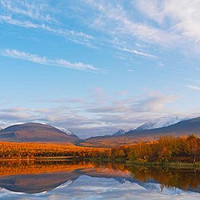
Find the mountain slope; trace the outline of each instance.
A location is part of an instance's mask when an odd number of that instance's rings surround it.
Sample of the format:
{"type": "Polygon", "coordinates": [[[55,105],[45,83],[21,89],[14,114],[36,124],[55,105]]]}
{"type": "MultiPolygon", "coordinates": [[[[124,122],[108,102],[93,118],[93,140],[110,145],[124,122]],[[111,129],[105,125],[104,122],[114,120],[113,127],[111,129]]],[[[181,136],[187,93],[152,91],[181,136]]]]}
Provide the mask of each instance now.
{"type": "Polygon", "coordinates": [[[76,135],[69,135],[66,133],[52,126],[44,124],[36,123],[27,123],[25,124],[14,125],[1,130],[0,131],[0,140],[3,141],[22,142],[41,142],[70,143],[74,142],[79,139],[76,135]]]}
{"type": "Polygon", "coordinates": [[[177,123],[183,120],[177,117],[163,117],[158,119],[157,119],[144,124],[138,127],[137,130],[145,130],[159,128],[166,127],[177,123]]]}
{"type": "Polygon", "coordinates": [[[127,131],[120,129],[118,131],[113,134],[113,136],[117,136],[124,135],[127,131]]]}
{"type": "Polygon", "coordinates": [[[191,119],[187,120],[184,120],[172,125],[165,127],[153,129],[145,130],[132,130],[126,133],[126,135],[128,135],[140,133],[140,134],[145,136],[146,135],[155,135],[160,134],[165,135],[167,134],[179,136],[181,135],[185,135],[192,134],[190,133],[196,134],[200,136],[200,117],[191,119]]]}
{"type": "Polygon", "coordinates": [[[123,135],[113,136],[109,136],[93,137],[86,139],[84,142],[80,143],[84,146],[112,146],[130,144],[141,141],[150,141],[155,140],[159,138],[159,136],[167,135],[180,136],[192,134],[197,134],[195,135],[200,136],[200,117],[196,118],[195,118],[187,120],[181,121],[177,123],[166,127],[151,129],[144,130],[140,129],[131,130],[127,132],[123,135]]]}

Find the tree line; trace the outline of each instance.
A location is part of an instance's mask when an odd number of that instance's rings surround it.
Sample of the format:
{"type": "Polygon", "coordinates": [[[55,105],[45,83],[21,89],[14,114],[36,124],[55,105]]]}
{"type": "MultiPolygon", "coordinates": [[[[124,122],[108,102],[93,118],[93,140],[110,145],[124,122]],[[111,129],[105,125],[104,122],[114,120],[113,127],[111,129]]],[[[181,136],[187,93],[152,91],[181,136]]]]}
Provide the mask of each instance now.
{"type": "Polygon", "coordinates": [[[175,162],[187,162],[192,163],[199,162],[200,160],[200,138],[192,134],[190,136],[184,137],[165,136],[160,137],[157,141],[155,141],[148,143],[141,142],[137,144],[132,146],[130,149],[129,155],[127,155],[131,161],[150,162],[159,162],[163,163],[172,161],[175,162]]]}
{"type": "Polygon", "coordinates": [[[137,162],[160,162],[162,163],[174,161],[183,162],[189,162],[191,163],[200,162],[200,138],[192,134],[186,137],[162,136],[157,141],[147,142],[141,142],[130,145],[118,146],[110,148],[110,147],[105,148],[72,146],[57,144],[24,143],[0,142],[0,159],[34,159],[40,157],[67,157],[76,158],[91,159],[103,161],[109,161],[113,160],[137,162]]]}

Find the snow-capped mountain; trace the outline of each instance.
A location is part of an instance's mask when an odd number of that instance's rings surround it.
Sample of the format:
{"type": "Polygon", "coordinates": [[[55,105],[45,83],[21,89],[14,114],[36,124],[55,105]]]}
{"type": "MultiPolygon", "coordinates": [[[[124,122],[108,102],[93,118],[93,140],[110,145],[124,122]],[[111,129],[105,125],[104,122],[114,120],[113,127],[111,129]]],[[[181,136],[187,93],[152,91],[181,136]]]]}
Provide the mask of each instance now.
{"type": "Polygon", "coordinates": [[[53,142],[59,143],[57,142],[66,143],[71,143],[79,139],[77,136],[71,135],[57,128],[47,124],[38,123],[34,123],[28,122],[30,123],[26,123],[14,125],[8,127],[2,130],[0,130],[0,139],[4,141],[21,142],[48,142],[55,143],[53,142]]]}
{"type": "Polygon", "coordinates": [[[161,117],[163,118],[159,118],[159,119],[148,122],[138,127],[136,130],[146,130],[160,128],[169,126],[177,123],[183,120],[184,119],[182,119],[178,117],[161,117]]]}
{"type": "Polygon", "coordinates": [[[58,129],[64,132],[68,135],[70,136],[74,136],[77,137],[76,134],[75,134],[71,131],[65,128],[59,127],[57,127],[58,129]]]}

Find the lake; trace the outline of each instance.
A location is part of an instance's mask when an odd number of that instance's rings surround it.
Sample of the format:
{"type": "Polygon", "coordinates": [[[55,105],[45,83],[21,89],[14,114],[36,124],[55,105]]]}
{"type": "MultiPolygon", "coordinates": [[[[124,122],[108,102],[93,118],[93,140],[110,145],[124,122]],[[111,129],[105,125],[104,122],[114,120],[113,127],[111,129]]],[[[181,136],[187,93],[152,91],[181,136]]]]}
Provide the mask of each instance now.
{"type": "Polygon", "coordinates": [[[0,162],[0,199],[11,200],[21,199],[22,200],[28,199],[41,200],[47,199],[54,200],[69,199],[76,200],[85,199],[89,200],[102,199],[121,199],[133,199],[142,200],[146,199],[151,200],[163,199],[178,200],[186,199],[187,200],[200,199],[200,171],[196,169],[168,169],[157,167],[151,167],[120,164],[122,163],[102,164],[89,162],[55,161],[8,161],[0,162]]]}

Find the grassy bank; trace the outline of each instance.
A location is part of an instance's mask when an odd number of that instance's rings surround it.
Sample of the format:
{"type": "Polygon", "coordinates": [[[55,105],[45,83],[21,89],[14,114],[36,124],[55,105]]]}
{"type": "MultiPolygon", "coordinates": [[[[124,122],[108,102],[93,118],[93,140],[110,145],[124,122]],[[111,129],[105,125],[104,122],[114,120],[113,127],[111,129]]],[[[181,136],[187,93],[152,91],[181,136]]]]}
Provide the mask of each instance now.
{"type": "Polygon", "coordinates": [[[126,164],[131,165],[145,166],[150,167],[158,167],[165,168],[182,169],[200,169],[200,162],[193,163],[177,162],[168,162],[164,163],[158,162],[141,162],[137,161],[133,162],[129,161],[126,161],[126,164]]]}

